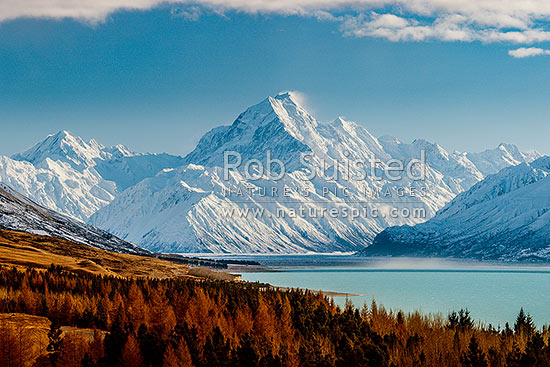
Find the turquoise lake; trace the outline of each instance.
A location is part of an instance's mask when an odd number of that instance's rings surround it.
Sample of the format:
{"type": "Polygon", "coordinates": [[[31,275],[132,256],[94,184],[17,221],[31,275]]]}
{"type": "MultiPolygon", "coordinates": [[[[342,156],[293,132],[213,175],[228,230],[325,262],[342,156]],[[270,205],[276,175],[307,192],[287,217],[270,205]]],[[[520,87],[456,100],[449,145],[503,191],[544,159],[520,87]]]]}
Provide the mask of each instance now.
{"type": "MultiPolygon", "coordinates": [[[[390,309],[408,312],[417,310],[426,313],[441,313],[446,316],[452,310],[468,309],[475,320],[502,326],[507,322],[512,325],[521,307],[531,314],[538,327],[550,323],[550,267],[536,266],[511,266],[507,265],[428,260],[424,261],[410,260],[375,261],[371,260],[330,257],[296,257],[254,257],[274,271],[258,272],[242,272],[243,280],[267,283],[278,286],[359,294],[360,296],[349,297],[355,306],[361,307],[366,301],[369,305],[374,298],[378,304],[390,309]]],[[[335,301],[342,306],[345,302],[345,297],[334,297],[335,301]]]]}

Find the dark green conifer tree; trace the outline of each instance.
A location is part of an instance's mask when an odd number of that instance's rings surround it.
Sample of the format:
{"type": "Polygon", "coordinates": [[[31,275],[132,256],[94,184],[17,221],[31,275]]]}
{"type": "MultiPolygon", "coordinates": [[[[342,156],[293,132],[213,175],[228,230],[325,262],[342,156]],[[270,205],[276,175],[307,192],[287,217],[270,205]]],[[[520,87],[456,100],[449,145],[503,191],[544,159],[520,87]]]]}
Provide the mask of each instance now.
{"type": "Polygon", "coordinates": [[[464,367],[487,367],[488,365],[487,359],[485,354],[480,348],[477,339],[472,335],[468,349],[460,358],[461,365],[464,367]]]}

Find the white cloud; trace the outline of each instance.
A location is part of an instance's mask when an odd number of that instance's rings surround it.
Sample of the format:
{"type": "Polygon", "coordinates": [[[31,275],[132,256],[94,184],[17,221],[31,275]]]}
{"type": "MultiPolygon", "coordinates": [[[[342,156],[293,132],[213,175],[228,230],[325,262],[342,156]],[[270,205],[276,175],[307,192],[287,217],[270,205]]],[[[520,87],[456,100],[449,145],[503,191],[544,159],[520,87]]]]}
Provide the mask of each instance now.
{"type": "Polygon", "coordinates": [[[543,55],[550,55],[550,50],[549,50],[533,47],[529,48],[519,48],[515,50],[511,50],[507,52],[509,55],[515,58],[523,58],[536,56],[543,55]]]}
{"type": "Polygon", "coordinates": [[[145,10],[165,4],[178,7],[177,13],[190,20],[198,20],[203,12],[197,6],[222,14],[228,11],[237,11],[249,13],[271,13],[314,17],[322,21],[340,22],[342,32],[348,36],[384,38],[393,41],[415,41],[438,40],[450,42],[502,42],[520,44],[530,44],[550,41],[550,1],[546,0],[161,0],[26,0],[20,1],[0,0],[0,21],[24,17],[73,18],[91,22],[101,21],[110,14],[119,10],[145,10]]]}
{"type": "Polygon", "coordinates": [[[423,41],[431,39],[437,39],[447,41],[474,41],[474,36],[473,31],[462,24],[465,20],[464,16],[456,15],[443,17],[430,23],[425,22],[421,22],[415,19],[408,19],[400,18],[389,22],[388,19],[389,14],[380,15],[375,12],[370,15],[363,15],[347,17],[342,24],[341,29],[343,33],[349,36],[362,37],[371,37],[384,38],[393,41],[423,41]]]}
{"type": "MultiPolygon", "coordinates": [[[[521,26],[522,28],[508,29],[509,26],[501,27],[504,20],[500,17],[495,17],[495,23],[488,26],[489,17],[483,17],[483,22],[479,23],[474,20],[480,16],[469,16],[457,13],[453,14],[439,14],[436,18],[426,17],[419,18],[411,16],[407,19],[401,17],[390,24],[386,19],[390,14],[378,14],[374,12],[368,15],[364,14],[353,16],[348,16],[342,24],[341,29],[347,36],[384,38],[393,41],[418,41],[437,40],[450,42],[457,41],[467,42],[478,41],[489,43],[494,42],[504,42],[522,44],[550,41],[550,32],[541,26],[523,28],[526,24],[518,19],[517,26],[521,26]]],[[[515,23],[509,20],[510,24],[515,23]]]]}
{"type": "Polygon", "coordinates": [[[197,6],[192,6],[184,8],[176,7],[172,8],[171,11],[172,16],[176,17],[180,17],[188,21],[198,21],[200,18],[202,14],[201,8],[197,6]]]}
{"type": "Polygon", "coordinates": [[[375,28],[404,28],[410,25],[410,21],[401,17],[397,16],[393,14],[384,14],[378,15],[377,13],[373,13],[375,19],[371,22],[371,26],[375,28]]]}

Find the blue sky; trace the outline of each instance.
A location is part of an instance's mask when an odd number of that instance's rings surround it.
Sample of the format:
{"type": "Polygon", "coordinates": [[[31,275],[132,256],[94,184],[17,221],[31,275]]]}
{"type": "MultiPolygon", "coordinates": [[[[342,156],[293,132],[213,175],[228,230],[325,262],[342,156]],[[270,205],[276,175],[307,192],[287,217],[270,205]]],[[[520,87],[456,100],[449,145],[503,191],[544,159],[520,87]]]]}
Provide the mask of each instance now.
{"type": "MultiPolygon", "coordinates": [[[[97,10],[97,14],[64,14],[34,13],[25,8],[9,14],[0,5],[0,117],[2,133],[0,154],[11,154],[26,148],[51,133],[65,128],[85,138],[93,138],[105,144],[125,144],[135,150],[184,154],[191,150],[204,132],[218,125],[231,123],[245,108],[281,91],[299,91],[304,96],[306,107],[322,122],[328,122],[340,115],[358,122],[377,136],[391,134],[407,142],[419,137],[438,142],[448,150],[479,151],[506,141],[550,154],[550,57],[547,53],[546,26],[535,13],[530,21],[519,14],[517,18],[528,23],[525,29],[522,24],[478,26],[486,21],[474,19],[457,31],[455,24],[441,28],[450,13],[430,13],[428,20],[412,11],[396,13],[389,8],[356,10],[330,9],[283,10],[241,9],[237,5],[221,10],[208,5],[164,5],[144,10],[97,10]]],[[[505,19],[506,12],[495,13],[505,19]]]]}

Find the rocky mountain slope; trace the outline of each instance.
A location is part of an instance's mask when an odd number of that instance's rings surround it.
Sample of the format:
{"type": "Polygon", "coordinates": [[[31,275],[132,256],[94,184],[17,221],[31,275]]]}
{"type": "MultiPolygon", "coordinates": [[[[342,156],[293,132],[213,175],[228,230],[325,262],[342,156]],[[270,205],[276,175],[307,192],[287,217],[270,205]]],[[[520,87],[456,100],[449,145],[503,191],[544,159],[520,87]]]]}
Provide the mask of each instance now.
{"type": "Polygon", "coordinates": [[[38,235],[54,237],[71,241],[101,249],[124,253],[137,254],[149,254],[149,252],[116,237],[102,230],[40,206],[17,192],[5,184],[0,183],[0,229],[24,232],[38,235]]]}

